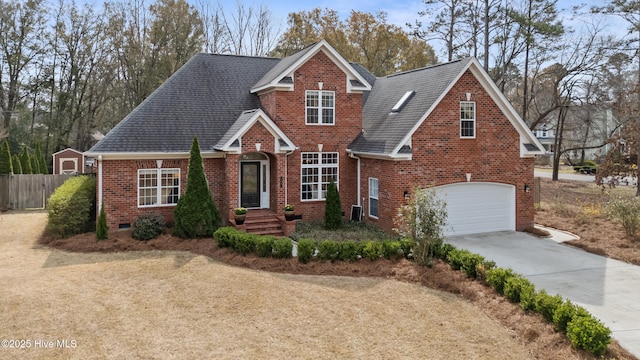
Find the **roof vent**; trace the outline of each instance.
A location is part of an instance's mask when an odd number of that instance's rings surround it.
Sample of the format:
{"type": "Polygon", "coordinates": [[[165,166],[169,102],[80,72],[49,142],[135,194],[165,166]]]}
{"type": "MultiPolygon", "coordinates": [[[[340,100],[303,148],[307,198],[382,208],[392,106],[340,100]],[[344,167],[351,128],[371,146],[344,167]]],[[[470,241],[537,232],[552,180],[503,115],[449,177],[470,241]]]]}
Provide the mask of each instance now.
{"type": "Polygon", "coordinates": [[[412,90],[405,93],[402,97],[393,107],[391,111],[394,113],[400,112],[400,111],[411,97],[416,93],[412,90]]]}

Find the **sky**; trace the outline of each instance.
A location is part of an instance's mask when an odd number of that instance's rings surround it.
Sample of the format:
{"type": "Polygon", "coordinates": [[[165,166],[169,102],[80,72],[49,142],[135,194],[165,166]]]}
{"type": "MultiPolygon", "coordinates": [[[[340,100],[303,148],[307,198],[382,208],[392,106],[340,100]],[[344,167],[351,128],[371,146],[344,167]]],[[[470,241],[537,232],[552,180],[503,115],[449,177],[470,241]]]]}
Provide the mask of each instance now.
{"type": "MultiPolygon", "coordinates": [[[[279,23],[283,33],[287,27],[287,15],[292,12],[308,11],[318,7],[324,9],[326,8],[336,10],[342,19],[347,18],[352,10],[371,13],[383,11],[387,14],[387,22],[408,30],[406,23],[414,24],[418,20],[425,24],[429,22],[429,18],[419,17],[418,12],[424,10],[425,6],[422,0],[325,0],[310,1],[302,0],[218,0],[226,12],[231,11],[236,8],[238,1],[246,7],[258,7],[265,4],[271,10],[274,22],[279,23]]],[[[605,33],[613,33],[618,35],[625,34],[627,25],[625,21],[615,16],[609,16],[585,15],[577,16],[571,7],[580,4],[585,4],[587,9],[593,6],[602,6],[608,3],[608,0],[558,0],[557,6],[565,27],[570,27],[580,32],[587,22],[592,22],[596,17],[605,28],[605,33]]],[[[437,50],[443,44],[432,44],[437,50]]]]}

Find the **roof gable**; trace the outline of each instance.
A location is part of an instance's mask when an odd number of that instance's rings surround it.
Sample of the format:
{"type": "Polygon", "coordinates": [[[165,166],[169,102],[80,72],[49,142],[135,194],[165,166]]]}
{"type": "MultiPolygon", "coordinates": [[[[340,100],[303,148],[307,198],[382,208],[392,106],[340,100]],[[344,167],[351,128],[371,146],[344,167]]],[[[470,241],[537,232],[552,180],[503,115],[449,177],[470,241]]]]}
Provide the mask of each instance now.
{"type": "Polygon", "coordinates": [[[220,141],[213,147],[217,150],[237,153],[241,152],[241,137],[254,125],[259,122],[274,136],[276,149],[273,149],[276,153],[295,150],[295,145],[284,133],[268,116],[265,112],[260,109],[256,109],[243,112],[229,129],[220,141]]]}
{"type": "Polygon", "coordinates": [[[404,160],[411,159],[411,153],[406,150],[411,144],[411,137],[466,71],[470,70],[503,112],[520,135],[521,156],[531,156],[541,152],[542,146],[474,57],[428,67],[377,79],[363,109],[363,133],[349,145],[350,151],[363,155],[404,160]],[[391,111],[402,95],[413,92],[398,111],[391,111]],[[528,147],[524,144],[533,145],[528,147]]]}
{"type": "Polygon", "coordinates": [[[324,52],[346,75],[347,82],[346,86],[347,92],[354,93],[358,93],[371,90],[371,85],[360,72],[349,63],[326,41],[323,40],[313,45],[308,47],[297,53],[283,59],[260,79],[251,89],[251,93],[259,93],[276,89],[279,90],[293,90],[294,82],[292,81],[295,71],[320,51],[324,52]]]}

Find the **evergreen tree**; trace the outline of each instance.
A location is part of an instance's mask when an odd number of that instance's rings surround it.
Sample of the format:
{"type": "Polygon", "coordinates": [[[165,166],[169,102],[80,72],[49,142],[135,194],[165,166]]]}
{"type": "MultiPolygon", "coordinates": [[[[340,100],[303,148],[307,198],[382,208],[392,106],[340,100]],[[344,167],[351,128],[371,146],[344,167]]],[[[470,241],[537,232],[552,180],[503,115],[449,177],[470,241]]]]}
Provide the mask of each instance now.
{"type": "Polygon", "coordinates": [[[16,154],[15,153],[12,157],[12,162],[14,173],[15,174],[23,174],[22,169],[22,168],[19,156],[16,154]]]}
{"type": "Polygon", "coordinates": [[[107,240],[108,238],[108,227],[106,219],[106,214],[104,208],[104,203],[102,203],[102,204],[96,225],[96,240],[98,241],[103,240],[107,240]]]}
{"type": "Polygon", "coordinates": [[[342,216],[341,203],[339,193],[336,185],[333,180],[329,184],[327,190],[324,223],[325,228],[331,230],[338,229],[342,224],[342,216]]]}
{"type": "Polygon", "coordinates": [[[0,174],[9,174],[13,173],[12,158],[9,146],[8,140],[5,139],[0,146],[0,174]]]}
{"type": "Polygon", "coordinates": [[[34,156],[36,155],[29,152],[28,151],[28,156],[29,162],[31,166],[31,174],[36,174],[38,173],[39,165],[36,157],[34,156]]]}
{"type": "Polygon", "coordinates": [[[32,165],[31,157],[26,147],[25,148],[24,147],[20,156],[20,160],[22,167],[22,173],[25,174],[32,174],[34,173],[32,165]]]}
{"type": "Polygon", "coordinates": [[[213,233],[221,225],[221,219],[219,211],[212,198],[211,194],[204,171],[197,137],[194,138],[191,149],[190,156],[186,188],[184,195],[179,199],[174,211],[174,225],[173,234],[179,237],[186,238],[211,237],[213,233]]]}
{"type": "Polygon", "coordinates": [[[38,164],[38,168],[33,170],[34,173],[45,174],[49,174],[49,171],[47,165],[46,158],[42,150],[40,143],[38,142],[36,145],[34,157],[35,157],[38,164]]]}

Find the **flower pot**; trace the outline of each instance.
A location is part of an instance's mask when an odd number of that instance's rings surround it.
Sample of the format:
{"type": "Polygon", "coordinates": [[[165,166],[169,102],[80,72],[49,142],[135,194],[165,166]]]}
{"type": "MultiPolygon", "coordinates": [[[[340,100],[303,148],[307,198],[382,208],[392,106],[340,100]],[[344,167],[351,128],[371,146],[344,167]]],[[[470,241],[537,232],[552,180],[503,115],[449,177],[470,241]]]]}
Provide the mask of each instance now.
{"type": "Polygon", "coordinates": [[[236,225],[243,225],[245,221],[246,217],[246,214],[242,214],[240,215],[236,214],[235,217],[235,221],[236,225]]]}
{"type": "Polygon", "coordinates": [[[287,221],[291,221],[294,220],[295,216],[295,211],[292,210],[288,211],[285,210],[284,212],[285,218],[287,221]]]}

